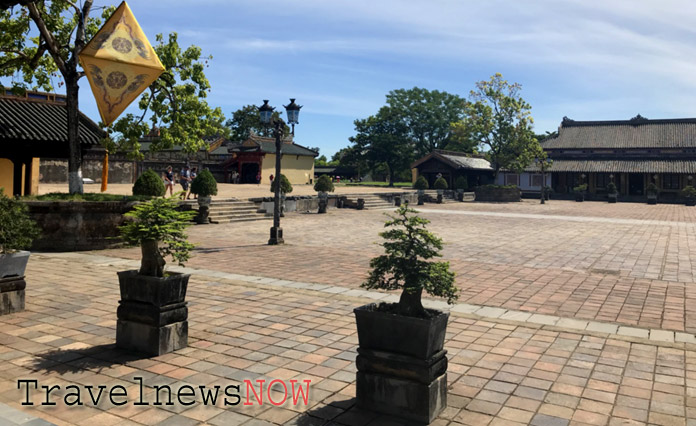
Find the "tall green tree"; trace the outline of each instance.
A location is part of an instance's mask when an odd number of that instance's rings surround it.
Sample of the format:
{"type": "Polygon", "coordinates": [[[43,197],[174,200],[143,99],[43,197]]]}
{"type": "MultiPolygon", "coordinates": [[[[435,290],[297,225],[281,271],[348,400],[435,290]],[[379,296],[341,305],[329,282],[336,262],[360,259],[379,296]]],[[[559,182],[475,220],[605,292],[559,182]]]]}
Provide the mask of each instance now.
{"type": "Polygon", "coordinates": [[[453,131],[450,124],[463,119],[466,111],[467,101],[459,96],[442,91],[414,87],[410,89],[400,89],[391,91],[386,97],[387,104],[391,109],[396,117],[408,127],[408,137],[413,141],[416,157],[424,156],[436,149],[465,149],[468,153],[470,149],[459,144],[452,144],[453,131]]]}
{"type": "Polygon", "coordinates": [[[500,169],[520,172],[535,160],[539,145],[532,129],[533,121],[531,114],[531,106],[520,95],[521,85],[517,83],[509,84],[500,73],[496,73],[489,80],[476,83],[476,89],[470,93],[471,102],[467,108],[466,117],[454,126],[455,130],[461,138],[477,144],[484,150],[491,161],[496,177],[500,169]]]}
{"type": "Polygon", "coordinates": [[[388,106],[383,106],[376,115],[354,121],[356,135],[348,139],[354,144],[353,151],[360,160],[364,160],[370,167],[374,168],[381,164],[387,164],[389,177],[389,185],[393,187],[395,176],[401,171],[408,168],[413,158],[413,145],[409,136],[409,127],[398,112],[388,106]]]}
{"type": "MultiPolygon", "coordinates": [[[[79,80],[85,73],[80,69],[77,56],[87,42],[98,30],[102,22],[101,19],[90,16],[94,0],[84,0],[79,7],[77,3],[65,0],[47,0],[25,1],[3,1],[0,6],[0,77],[13,77],[13,90],[21,92],[29,88],[53,91],[51,78],[59,72],[65,86],[66,94],[69,154],[68,163],[70,193],[83,193],[81,173],[82,154],[78,134],[78,102],[79,80]]],[[[114,8],[110,7],[104,10],[102,17],[110,15],[114,8]]]]}
{"type": "MultiPolygon", "coordinates": [[[[258,107],[254,105],[246,105],[232,113],[232,117],[224,124],[230,129],[232,141],[243,141],[248,139],[251,131],[262,136],[268,137],[272,136],[271,127],[262,123],[259,112],[258,107]]],[[[282,120],[280,111],[274,111],[272,115],[273,120],[279,120],[283,123],[284,135],[288,136],[290,132],[290,127],[282,120]]]]}
{"type": "Polygon", "coordinates": [[[212,108],[205,100],[211,87],[204,71],[212,57],[203,55],[200,47],[192,46],[184,49],[179,45],[177,33],[170,33],[166,39],[161,33],[156,36],[157,44],[153,47],[165,69],[164,73],[155,81],[141,97],[139,103],[141,115],[126,114],[113,125],[113,130],[118,133],[115,138],[116,149],[127,152],[136,157],[141,157],[139,139],[148,133],[150,126],[159,128],[159,137],[153,140],[150,146],[151,151],[170,148],[176,145],[182,146],[184,151],[192,153],[207,146],[204,138],[216,135],[228,136],[229,130],[224,124],[224,116],[220,107],[212,108]],[[149,126],[144,122],[151,121],[149,126]]]}

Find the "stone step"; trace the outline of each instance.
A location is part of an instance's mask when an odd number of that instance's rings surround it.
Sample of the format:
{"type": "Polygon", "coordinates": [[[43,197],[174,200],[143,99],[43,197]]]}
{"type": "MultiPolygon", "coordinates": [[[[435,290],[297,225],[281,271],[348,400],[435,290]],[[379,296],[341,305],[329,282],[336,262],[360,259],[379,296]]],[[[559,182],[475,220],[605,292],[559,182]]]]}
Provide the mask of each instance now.
{"type": "Polygon", "coordinates": [[[272,219],[272,217],[266,217],[260,215],[256,217],[244,217],[222,218],[216,218],[212,217],[210,218],[213,222],[222,223],[227,223],[246,222],[272,219]]]}
{"type": "Polygon", "coordinates": [[[211,207],[210,212],[218,214],[219,213],[254,213],[258,212],[258,208],[255,206],[251,207],[211,207]]]}

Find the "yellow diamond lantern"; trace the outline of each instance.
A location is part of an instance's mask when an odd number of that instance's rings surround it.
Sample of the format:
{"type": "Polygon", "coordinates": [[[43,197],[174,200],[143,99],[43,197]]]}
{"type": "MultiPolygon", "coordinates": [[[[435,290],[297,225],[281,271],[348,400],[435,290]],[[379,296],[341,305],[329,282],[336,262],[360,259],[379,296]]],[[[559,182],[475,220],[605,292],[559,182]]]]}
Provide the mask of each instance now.
{"type": "Polygon", "coordinates": [[[153,82],[165,71],[163,66],[125,1],[124,0],[104,25],[80,53],[78,57],[87,77],[96,100],[102,121],[108,126],[153,82]]]}

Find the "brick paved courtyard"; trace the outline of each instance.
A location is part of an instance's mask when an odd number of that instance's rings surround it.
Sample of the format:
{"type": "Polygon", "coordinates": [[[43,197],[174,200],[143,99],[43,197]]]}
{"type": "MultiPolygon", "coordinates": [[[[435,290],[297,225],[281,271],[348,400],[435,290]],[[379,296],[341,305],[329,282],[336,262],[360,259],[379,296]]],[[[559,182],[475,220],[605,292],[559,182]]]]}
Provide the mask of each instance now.
{"type": "MultiPolygon", "coordinates": [[[[74,254],[34,254],[28,268],[27,311],[0,318],[0,417],[15,418],[7,424],[42,424],[40,419],[57,424],[112,425],[118,424],[309,425],[394,425],[403,424],[354,407],[355,350],[357,345],[352,307],[395,296],[358,290],[370,257],[379,252],[377,233],[384,219],[380,211],[332,210],[328,215],[288,214],[283,223],[287,246],[266,247],[269,222],[194,227],[190,234],[200,247],[191,262],[189,347],[158,358],[141,359],[114,349],[115,313],[118,297],[116,271],[134,267],[138,252],[130,249],[74,254]],[[146,382],[145,398],[151,401],[154,385],[184,386],[239,383],[244,379],[312,379],[310,406],[192,406],[100,406],[65,407],[20,406],[24,395],[17,387],[17,379],[35,379],[43,384],[121,385],[137,394],[136,376],[146,382]]],[[[451,204],[424,207],[423,212],[447,243],[444,254],[457,272],[462,304],[453,307],[447,334],[449,406],[434,425],[616,425],[623,424],[696,425],[696,349],[692,255],[695,210],[681,206],[555,202],[544,207],[532,202],[513,204],[451,204]]]]}

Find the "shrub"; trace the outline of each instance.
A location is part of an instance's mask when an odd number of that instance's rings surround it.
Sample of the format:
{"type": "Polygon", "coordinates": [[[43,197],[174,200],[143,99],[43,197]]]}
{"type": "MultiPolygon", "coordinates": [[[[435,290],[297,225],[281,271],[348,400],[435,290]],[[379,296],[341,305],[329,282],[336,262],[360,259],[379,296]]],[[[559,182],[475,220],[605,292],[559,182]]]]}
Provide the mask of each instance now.
{"type": "Polygon", "coordinates": [[[681,193],[683,197],[688,198],[696,198],[696,187],[695,189],[692,185],[688,185],[682,189],[681,193]]]}
{"type": "Polygon", "coordinates": [[[653,195],[657,195],[659,191],[659,189],[656,184],[651,182],[651,183],[648,184],[646,190],[647,193],[653,195]]]}
{"type": "Polygon", "coordinates": [[[279,181],[281,182],[280,189],[281,193],[288,194],[292,192],[293,188],[291,184],[285,175],[280,174],[280,176],[275,178],[271,186],[271,192],[275,193],[275,189],[279,181]]]}
{"type": "Polygon", "coordinates": [[[208,197],[213,195],[217,195],[217,183],[214,178],[212,174],[208,169],[204,169],[195,177],[191,184],[191,192],[198,195],[200,197],[208,197]]]}
{"type": "Polygon", "coordinates": [[[333,192],[335,188],[333,183],[328,175],[321,175],[317,180],[314,186],[314,190],[318,192],[333,192]]]}
{"type": "Polygon", "coordinates": [[[441,177],[437,179],[434,184],[434,189],[441,190],[447,189],[448,187],[447,181],[443,178],[441,177]]]}
{"type": "Polygon", "coordinates": [[[413,187],[418,190],[425,190],[429,188],[429,186],[428,182],[424,176],[419,176],[416,181],[413,187]]]}
{"type": "Polygon", "coordinates": [[[611,194],[615,194],[618,192],[617,189],[616,185],[612,182],[611,182],[607,184],[606,188],[608,193],[611,194]]]}
{"type": "Polygon", "coordinates": [[[583,193],[587,191],[588,185],[586,184],[582,184],[573,188],[573,191],[576,193],[583,193]]]}
{"type": "Polygon", "coordinates": [[[136,205],[133,210],[124,215],[130,219],[120,227],[120,233],[126,243],[130,245],[140,245],[142,249],[142,254],[140,274],[160,277],[164,276],[165,257],[170,256],[181,266],[190,258],[190,252],[194,246],[187,241],[187,236],[184,232],[185,228],[191,225],[196,212],[191,210],[185,211],[178,211],[178,202],[173,198],[157,198],[136,205]]]}
{"type": "Polygon", "coordinates": [[[27,206],[21,202],[15,199],[6,196],[0,187],[0,253],[5,254],[12,253],[19,250],[28,249],[34,240],[40,235],[40,231],[37,225],[29,216],[27,206]]]}
{"type": "Polygon", "coordinates": [[[138,178],[134,184],[132,190],[133,195],[138,196],[142,196],[159,197],[165,195],[165,187],[162,178],[157,173],[150,169],[148,169],[140,176],[138,178]]]}
{"type": "Polygon", "coordinates": [[[454,283],[454,273],[449,270],[449,262],[435,262],[427,260],[439,256],[443,246],[441,239],[425,228],[429,221],[416,215],[417,211],[404,204],[396,210],[396,215],[391,217],[384,226],[394,228],[378,234],[387,241],[381,244],[384,248],[385,254],[373,258],[370,263],[371,270],[367,281],[361,285],[365,288],[389,290],[402,289],[400,300],[396,306],[396,311],[403,315],[425,317],[429,315],[422,305],[421,297],[424,290],[430,295],[446,298],[448,303],[453,303],[458,297],[458,290],[454,283]]]}
{"type": "Polygon", "coordinates": [[[468,181],[466,177],[464,176],[459,176],[455,181],[455,189],[463,190],[467,190],[468,188],[468,181]]]}

